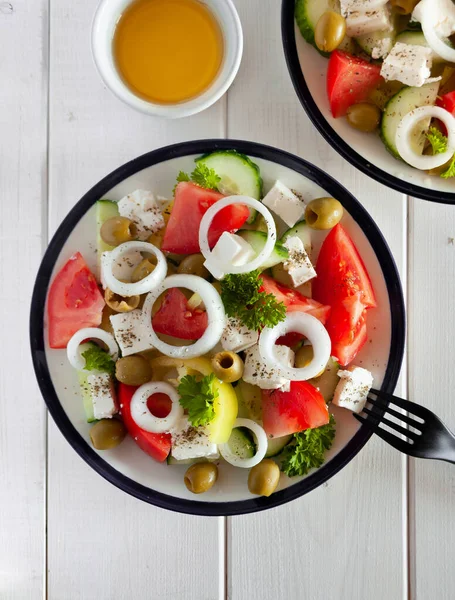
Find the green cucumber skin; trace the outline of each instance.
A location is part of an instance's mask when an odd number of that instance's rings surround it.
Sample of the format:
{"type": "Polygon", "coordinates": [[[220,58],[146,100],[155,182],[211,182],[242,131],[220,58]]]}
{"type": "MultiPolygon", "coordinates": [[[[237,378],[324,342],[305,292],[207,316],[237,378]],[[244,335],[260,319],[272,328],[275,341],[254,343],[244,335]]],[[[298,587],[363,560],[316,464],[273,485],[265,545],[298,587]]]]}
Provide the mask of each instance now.
{"type": "Polygon", "coordinates": [[[242,427],[238,427],[233,429],[228,442],[228,445],[232,453],[235,454],[241,458],[252,458],[256,452],[256,445],[252,436],[248,429],[242,427]]]}
{"type": "MultiPolygon", "coordinates": [[[[327,10],[331,10],[339,13],[339,3],[334,0],[296,0],[294,14],[297,25],[303,38],[317,50],[319,54],[326,58],[330,58],[330,53],[321,51],[316,45],[314,35],[316,24],[308,15],[308,8],[309,4],[318,4],[322,6],[321,15],[327,10]]],[[[345,51],[349,51],[347,47],[345,51]]]]}
{"type": "Polygon", "coordinates": [[[96,211],[97,233],[97,240],[98,260],[99,260],[103,252],[112,250],[113,248],[107,244],[101,239],[100,232],[101,227],[104,222],[110,218],[114,217],[119,215],[117,204],[117,202],[112,201],[105,199],[103,199],[96,202],[96,211]]]}
{"type": "Polygon", "coordinates": [[[268,448],[264,458],[271,458],[279,455],[282,451],[285,446],[289,443],[292,438],[292,435],[288,435],[276,438],[272,438],[268,439],[268,448]]]}
{"type": "MultiPolygon", "coordinates": [[[[260,231],[248,230],[241,230],[236,233],[239,235],[249,243],[258,254],[265,244],[268,235],[260,231]]],[[[273,252],[269,258],[260,268],[264,270],[272,267],[286,260],[289,255],[288,250],[280,242],[276,242],[273,252]]]]}

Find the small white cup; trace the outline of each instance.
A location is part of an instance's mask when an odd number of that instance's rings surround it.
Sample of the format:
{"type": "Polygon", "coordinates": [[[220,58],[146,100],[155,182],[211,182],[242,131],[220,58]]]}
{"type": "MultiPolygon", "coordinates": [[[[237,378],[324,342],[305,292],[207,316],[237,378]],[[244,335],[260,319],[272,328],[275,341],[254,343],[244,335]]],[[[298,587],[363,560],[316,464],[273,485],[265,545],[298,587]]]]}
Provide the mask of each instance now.
{"type": "Polygon", "coordinates": [[[224,43],[224,56],[218,75],[209,87],[197,97],[175,104],[158,104],[143,99],[134,94],[126,85],[121,78],[116,68],[113,55],[113,40],[115,28],[120,16],[127,6],[131,4],[132,0],[101,0],[95,15],[92,30],[92,54],[99,73],[105,83],[116,96],[134,108],[147,114],[169,118],[178,118],[192,115],[204,110],[213,104],[228,90],[236,75],[240,65],[243,49],[243,36],[241,24],[238,14],[232,0],[204,0],[204,4],[212,11],[219,24],[222,31],[224,43]]]}

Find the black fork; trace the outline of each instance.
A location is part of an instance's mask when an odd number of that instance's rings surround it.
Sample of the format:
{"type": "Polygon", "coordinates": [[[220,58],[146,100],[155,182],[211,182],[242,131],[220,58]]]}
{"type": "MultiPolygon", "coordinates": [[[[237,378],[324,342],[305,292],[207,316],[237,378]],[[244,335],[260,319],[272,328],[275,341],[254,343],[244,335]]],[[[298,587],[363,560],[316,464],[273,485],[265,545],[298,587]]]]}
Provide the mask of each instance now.
{"type": "Polygon", "coordinates": [[[399,398],[384,392],[372,389],[368,399],[372,408],[366,407],[362,410],[367,416],[365,417],[354,413],[355,417],[385,441],[401,452],[414,457],[440,460],[455,463],[455,436],[434,413],[422,406],[413,402],[399,398]],[[407,424],[409,429],[386,417],[390,415],[407,424]],[[405,437],[405,439],[384,429],[381,425],[385,425],[405,437]],[[403,414],[395,409],[393,405],[405,410],[407,414],[403,414]]]}

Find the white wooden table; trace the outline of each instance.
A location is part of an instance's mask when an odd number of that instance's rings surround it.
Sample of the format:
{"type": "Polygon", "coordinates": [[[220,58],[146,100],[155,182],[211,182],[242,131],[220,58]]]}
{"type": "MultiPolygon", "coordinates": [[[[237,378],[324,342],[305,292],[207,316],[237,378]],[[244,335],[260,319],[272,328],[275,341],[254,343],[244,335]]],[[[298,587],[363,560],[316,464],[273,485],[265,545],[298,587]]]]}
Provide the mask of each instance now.
{"type": "Polygon", "coordinates": [[[205,113],[184,120],[166,121],[138,114],[118,101],[101,83],[90,56],[89,35],[96,0],[0,0],[0,258],[0,599],[111,600],[135,599],[172,600],[278,600],[391,600],[408,598],[448,600],[455,597],[455,467],[442,463],[407,460],[377,439],[372,439],[358,457],[328,483],[295,502],[267,512],[243,517],[208,519],[169,513],[129,497],[103,480],[77,456],[48,417],[32,371],[28,341],[28,318],[31,290],[42,252],[62,218],[86,190],[111,170],[135,156],[164,145],[189,139],[226,136],[265,142],[304,157],[324,169],[350,189],[369,210],[384,233],[399,266],[407,299],[409,331],[407,361],[397,393],[426,404],[455,427],[454,311],[455,285],[455,208],[403,197],[358,173],[323,141],[300,107],[285,66],[281,44],[279,0],[236,0],[245,33],[245,52],[240,72],[228,95],[205,113]]]}

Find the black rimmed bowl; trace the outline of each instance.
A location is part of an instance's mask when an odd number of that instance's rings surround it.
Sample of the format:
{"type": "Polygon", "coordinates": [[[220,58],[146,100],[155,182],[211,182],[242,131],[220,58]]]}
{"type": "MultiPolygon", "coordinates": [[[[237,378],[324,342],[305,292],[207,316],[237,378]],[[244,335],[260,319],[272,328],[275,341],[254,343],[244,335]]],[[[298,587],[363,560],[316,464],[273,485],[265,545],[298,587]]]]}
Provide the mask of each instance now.
{"type": "Polygon", "coordinates": [[[455,204],[455,181],[451,179],[444,179],[413,168],[389,154],[378,135],[364,133],[351,128],[344,118],[334,119],[330,112],[326,89],[327,59],[320,55],[315,48],[304,40],[295,22],[294,16],[295,0],[282,0],[281,26],[284,51],[288,68],[297,96],[310,119],[328,143],[344,158],[361,171],[379,182],[402,193],[422,199],[440,203],[455,204]]]}
{"type": "Polygon", "coordinates": [[[394,391],[402,362],[405,334],[405,310],[399,276],[388,246],[373,220],[357,200],[344,188],[327,174],[299,158],[268,146],[236,140],[203,140],[169,146],[146,154],[120,167],[98,183],[75,205],[56,232],[44,256],[37,276],[32,300],[30,326],[31,349],[37,379],[49,411],[63,434],[79,455],[102,476],[125,492],[152,504],[175,511],[207,516],[241,514],[267,509],[288,502],[314,489],[335,474],[355,456],[372,434],[357,422],[347,410],[333,408],[337,423],[337,432],[334,444],[323,467],[302,478],[289,479],[283,476],[278,491],[268,498],[254,497],[247,490],[247,470],[235,468],[227,464],[220,465],[220,477],[215,487],[203,496],[195,496],[186,490],[183,481],[184,467],[159,464],[142,452],[129,437],[118,447],[109,451],[97,452],[91,446],[76,374],[67,361],[65,350],[51,350],[48,345],[46,307],[48,289],[54,275],[74,252],[80,251],[92,269],[97,270],[95,210],[95,202],[102,198],[118,199],[135,189],[150,189],[163,196],[170,197],[178,171],[191,171],[195,156],[218,149],[235,149],[250,156],[260,167],[266,191],[277,178],[309,199],[322,196],[337,197],[345,208],[343,223],[357,245],[370,274],[379,306],[368,313],[369,340],[355,361],[373,372],[376,385],[389,392],[394,391]]]}

